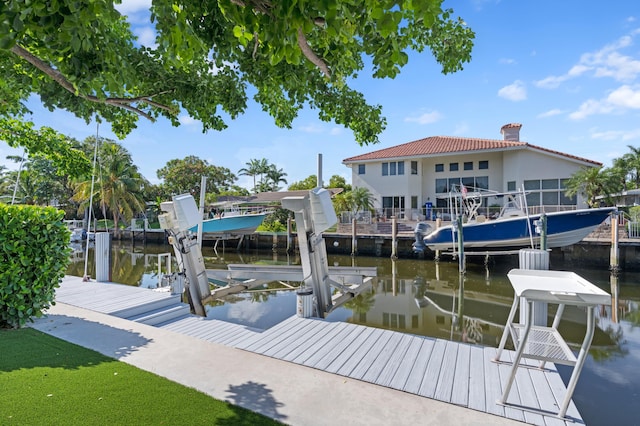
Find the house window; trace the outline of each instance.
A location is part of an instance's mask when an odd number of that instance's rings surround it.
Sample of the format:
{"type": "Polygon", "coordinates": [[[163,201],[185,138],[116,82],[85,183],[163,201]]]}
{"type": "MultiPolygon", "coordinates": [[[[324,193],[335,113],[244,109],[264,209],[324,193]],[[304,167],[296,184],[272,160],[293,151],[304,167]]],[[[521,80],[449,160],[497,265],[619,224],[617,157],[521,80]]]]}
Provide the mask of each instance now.
{"type": "Polygon", "coordinates": [[[458,163],[450,163],[449,166],[449,171],[454,172],[452,171],[457,171],[459,170],[459,166],[458,163]]]}
{"type": "Polygon", "coordinates": [[[516,189],[516,182],[514,181],[508,181],[507,184],[507,191],[515,191],[516,189]]]}
{"type": "Polygon", "coordinates": [[[479,177],[475,177],[475,187],[478,189],[482,189],[487,190],[489,189],[489,185],[488,181],[489,177],[487,176],[477,176],[479,177]]]}
{"type": "Polygon", "coordinates": [[[418,173],[418,162],[416,161],[411,161],[411,165],[410,163],[411,169],[411,174],[413,175],[417,175],[418,173]]]}
{"type": "Polygon", "coordinates": [[[435,167],[435,172],[443,172],[444,170],[444,164],[436,164],[435,167]]]}
{"type": "Polygon", "coordinates": [[[398,162],[388,162],[382,163],[382,176],[395,175],[404,175],[404,161],[398,162]]]}
{"type": "Polygon", "coordinates": [[[435,192],[438,193],[444,193],[448,192],[447,179],[436,179],[435,182],[435,192]]]}
{"type": "Polygon", "coordinates": [[[417,209],[418,207],[418,197],[416,196],[411,196],[411,208],[413,209],[417,209]]]}
{"type": "Polygon", "coordinates": [[[541,180],[528,180],[524,182],[525,190],[532,191],[527,196],[527,201],[528,205],[535,206],[541,205],[546,206],[571,205],[577,205],[577,196],[567,197],[565,193],[566,183],[568,179],[543,179],[541,180]]]}
{"type": "Polygon", "coordinates": [[[469,170],[473,170],[473,162],[464,162],[464,167],[463,167],[465,171],[469,170]]]}
{"type": "Polygon", "coordinates": [[[524,183],[524,189],[527,190],[539,190],[540,188],[540,180],[525,180],[524,183]]]}
{"type": "Polygon", "coordinates": [[[365,164],[359,164],[358,167],[358,174],[360,175],[364,175],[365,173],[365,164]]]}
{"type": "Polygon", "coordinates": [[[482,170],[490,168],[487,160],[482,160],[484,161],[479,161],[478,166],[479,169],[482,170]]]}

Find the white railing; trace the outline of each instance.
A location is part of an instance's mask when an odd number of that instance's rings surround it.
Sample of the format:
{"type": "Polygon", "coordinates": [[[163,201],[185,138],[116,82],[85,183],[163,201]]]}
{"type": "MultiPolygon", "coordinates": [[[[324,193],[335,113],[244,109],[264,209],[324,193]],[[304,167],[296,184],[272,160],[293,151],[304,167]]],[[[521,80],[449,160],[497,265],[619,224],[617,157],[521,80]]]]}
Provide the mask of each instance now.
{"type": "Polygon", "coordinates": [[[640,222],[632,222],[630,221],[626,223],[627,227],[628,238],[640,238],[640,222]]]}
{"type": "Polygon", "coordinates": [[[357,224],[371,224],[371,220],[372,216],[370,211],[363,211],[355,213],[349,211],[345,212],[340,212],[340,223],[351,223],[355,217],[357,224]]]}

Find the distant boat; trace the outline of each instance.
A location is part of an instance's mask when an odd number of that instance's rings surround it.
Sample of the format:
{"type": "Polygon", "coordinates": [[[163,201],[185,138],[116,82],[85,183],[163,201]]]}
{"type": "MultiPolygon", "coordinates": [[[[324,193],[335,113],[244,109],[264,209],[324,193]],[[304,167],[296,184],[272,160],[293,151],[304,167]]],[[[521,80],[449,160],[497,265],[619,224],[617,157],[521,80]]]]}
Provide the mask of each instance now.
{"type": "MultiPolygon", "coordinates": [[[[526,197],[524,192],[496,193],[485,191],[469,192],[463,188],[459,191],[455,191],[450,194],[450,204],[454,206],[454,215],[462,215],[466,220],[462,227],[463,233],[462,237],[465,250],[514,250],[522,248],[534,248],[540,245],[540,233],[535,231],[539,226],[542,214],[527,214],[526,197]],[[489,218],[478,213],[484,197],[506,197],[507,201],[496,218],[489,218]]],[[[546,223],[547,248],[562,247],[578,243],[598,227],[617,208],[613,207],[570,210],[545,213],[546,223]]],[[[457,225],[453,223],[434,229],[429,224],[422,222],[416,226],[415,233],[414,251],[421,252],[426,249],[446,251],[457,251],[457,225]]]]}
{"type": "MultiPolygon", "coordinates": [[[[202,230],[203,234],[238,235],[245,235],[254,233],[271,211],[244,209],[233,203],[220,203],[215,205],[209,213],[210,218],[202,221],[202,230]]],[[[191,229],[197,233],[197,226],[191,229]]]]}

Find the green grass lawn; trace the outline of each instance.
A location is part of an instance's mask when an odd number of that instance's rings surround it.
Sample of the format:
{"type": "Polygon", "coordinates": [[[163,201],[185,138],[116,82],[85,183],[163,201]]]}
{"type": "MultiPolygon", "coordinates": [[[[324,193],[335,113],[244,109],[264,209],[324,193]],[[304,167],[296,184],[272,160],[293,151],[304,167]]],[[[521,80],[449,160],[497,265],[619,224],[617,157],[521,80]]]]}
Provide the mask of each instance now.
{"type": "Polygon", "coordinates": [[[105,356],[97,352],[67,342],[30,328],[14,330],[0,330],[0,425],[246,425],[275,425],[280,423],[258,414],[216,399],[197,391],[105,356]]]}

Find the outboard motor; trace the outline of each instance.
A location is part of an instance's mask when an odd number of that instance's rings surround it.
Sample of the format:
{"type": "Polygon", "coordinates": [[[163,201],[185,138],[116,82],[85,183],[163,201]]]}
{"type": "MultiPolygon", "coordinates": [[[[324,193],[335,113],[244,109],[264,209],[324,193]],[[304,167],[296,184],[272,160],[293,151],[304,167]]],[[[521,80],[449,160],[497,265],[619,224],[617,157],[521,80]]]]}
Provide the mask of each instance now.
{"type": "Polygon", "coordinates": [[[422,253],[427,248],[424,244],[424,238],[425,234],[429,233],[432,227],[428,224],[423,222],[418,222],[415,228],[414,232],[415,240],[412,246],[414,252],[418,253],[422,253]]]}

